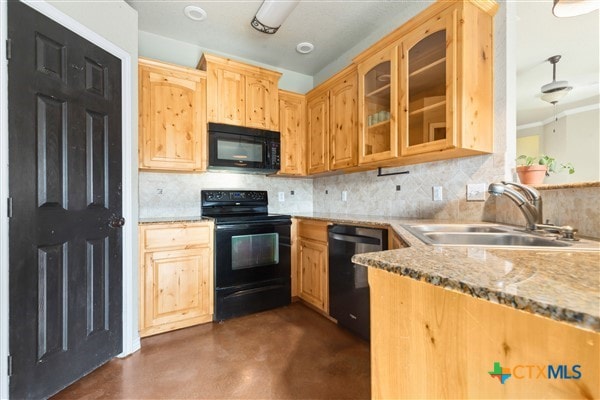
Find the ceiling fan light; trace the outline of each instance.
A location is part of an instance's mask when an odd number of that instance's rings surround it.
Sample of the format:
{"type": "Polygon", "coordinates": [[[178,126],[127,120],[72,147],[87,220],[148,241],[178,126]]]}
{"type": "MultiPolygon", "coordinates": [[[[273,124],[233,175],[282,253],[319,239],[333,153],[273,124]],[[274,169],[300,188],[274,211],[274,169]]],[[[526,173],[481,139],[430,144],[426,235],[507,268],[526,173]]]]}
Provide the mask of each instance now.
{"type": "Polygon", "coordinates": [[[298,4],[300,0],[293,0],[287,1],[277,0],[264,0],[262,4],[251,22],[252,27],[261,32],[270,34],[274,34],[293,10],[298,4]]]}
{"type": "Polygon", "coordinates": [[[553,13],[556,17],[569,17],[581,15],[591,12],[600,8],[600,2],[596,0],[554,0],[553,13]]]}
{"type": "Polygon", "coordinates": [[[567,87],[565,88],[545,93],[542,94],[541,99],[549,103],[554,104],[555,104],[561,99],[568,94],[572,87],[567,87]]]}
{"type": "Polygon", "coordinates": [[[553,81],[553,82],[546,84],[541,87],[541,92],[544,93],[548,93],[565,89],[569,90],[573,88],[568,86],[568,81],[553,81]]]}

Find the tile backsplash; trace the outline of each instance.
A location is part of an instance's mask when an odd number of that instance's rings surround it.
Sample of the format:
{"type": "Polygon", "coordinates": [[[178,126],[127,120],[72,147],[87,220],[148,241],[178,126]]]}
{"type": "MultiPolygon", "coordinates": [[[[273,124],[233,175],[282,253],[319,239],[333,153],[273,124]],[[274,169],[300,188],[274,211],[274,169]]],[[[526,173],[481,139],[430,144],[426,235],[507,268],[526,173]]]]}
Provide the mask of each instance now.
{"type": "MultiPolygon", "coordinates": [[[[543,218],[553,224],[558,226],[569,225],[577,229],[580,235],[600,239],[600,213],[598,204],[600,197],[600,186],[591,187],[539,190],[543,200],[543,218]]],[[[524,226],[525,219],[514,203],[505,197],[491,198],[487,201],[493,203],[496,214],[495,220],[498,222],[524,226]]]]}
{"type": "Polygon", "coordinates": [[[315,212],[328,212],[390,216],[404,218],[419,218],[453,220],[472,220],[479,221],[488,213],[486,201],[466,202],[466,185],[470,183],[485,183],[486,187],[492,181],[502,180],[502,176],[498,174],[499,169],[494,167],[494,155],[484,155],[437,162],[384,169],[384,173],[390,172],[409,171],[409,174],[377,177],[377,171],[370,171],[359,173],[316,178],[314,182],[313,195],[313,208],[315,212]],[[442,186],[442,201],[432,201],[432,186],[442,186]],[[347,191],[347,201],[342,201],[342,191],[347,191]]]}
{"type": "Polygon", "coordinates": [[[313,179],[301,178],[291,178],[269,177],[260,175],[224,173],[181,174],[175,173],[139,172],[139,218],[166,217],[183,217],[196,216],[200,214],[200,190],[205,189],[228,189],[267,190],[269,198],[269,211],[273,213],[313,212],[313,179]],[[278,199],[278,192],[284,192],[285,201],[281,203],[278,199]]]}
{"type": "MultiPolygon", "coordinates": [[[[273,213],[303,213],[318,212],[386,216],[401,218],[414,218],[465,221],[485,221],[524,225],[525,221],[517,207],[508,199],[485,195],[486,201],[466,201],[466,185],[472,183],[484,183],[486,190],[489,183],[504,180],[497,165],[502,162],[501,155],[485,155],[409,166],[383,169],[383,173],[405,171],[409,174],[377,177],[377,171],[311,178],[287,178],[245,174],[219,173],[185,174],[171,173],[139,172],[139,218],[197,216],[200,212],[200,190],[205,189],[228,189],[267,190],[269,195],[269,211],[273,213]],[[442,186],[442,201],[432,201],[432,186],[442,186]],[[284,202],[278,201],[278,192],[284,192],[284,202]],[[342,201],[342,194],[345,190],[347,201],[342,201]]],[[[579,230],[580,235],[600,239],[600,213],[598,209],[600,186],[582,187],[540,190],[543,201],[544,220],[549,219],[554,225],[570,225],[579,230]]]]}

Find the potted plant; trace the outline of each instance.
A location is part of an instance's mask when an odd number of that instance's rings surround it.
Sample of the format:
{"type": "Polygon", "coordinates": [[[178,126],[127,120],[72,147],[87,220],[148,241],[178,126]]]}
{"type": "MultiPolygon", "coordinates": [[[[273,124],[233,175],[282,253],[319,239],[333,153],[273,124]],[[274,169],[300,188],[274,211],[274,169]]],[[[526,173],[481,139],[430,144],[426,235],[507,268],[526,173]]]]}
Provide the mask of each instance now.
{"type": "Polygon", "coordinates": [[[558,173],[567,170],[569,174],[573,174],[576,171],[571,163],[558,163],[555,158],[546,155],[542,155],[538,157],[533,157],[524,155],[520,155],[516,160],[519,164],[516,169],[520,182],[524,184],[539,184],[543,183],[544,178],[552,173],[558,173]]]}

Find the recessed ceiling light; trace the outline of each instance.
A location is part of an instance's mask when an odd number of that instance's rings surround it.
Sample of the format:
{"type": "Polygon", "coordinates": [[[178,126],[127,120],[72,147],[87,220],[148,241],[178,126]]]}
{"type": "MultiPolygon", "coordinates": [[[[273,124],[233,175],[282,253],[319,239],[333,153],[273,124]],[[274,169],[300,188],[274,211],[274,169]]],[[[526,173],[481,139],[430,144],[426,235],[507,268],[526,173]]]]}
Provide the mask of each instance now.
{"type": "Polygon", "coordinates": [[[302,54],[306,54],[311,52],[314,50],[314,46],[312,43],[306,42],[301,42],[296,46],[296,50],[300,53],[302,54]]]}
{"type": "Polygon", "coordinates": [[[184,8],[184,14],[189,18],[196,21],[202,21],[206,19],[207,15],[206,11],[201,8],[197,6],[189,5],[184,8]]]}

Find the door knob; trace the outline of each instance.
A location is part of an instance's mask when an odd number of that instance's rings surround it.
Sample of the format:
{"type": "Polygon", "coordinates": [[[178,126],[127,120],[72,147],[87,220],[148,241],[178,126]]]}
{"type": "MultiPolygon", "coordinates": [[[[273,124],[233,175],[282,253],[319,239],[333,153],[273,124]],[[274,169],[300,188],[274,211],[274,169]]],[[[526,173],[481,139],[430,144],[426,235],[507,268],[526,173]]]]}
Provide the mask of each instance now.
{"type": "Polygon", "coordinates": [[[119,217],[115,215],[114,215],[109,219],[108,226],[111,228],[120,228],[125,224],[125,220],[123,217],[119,217]]]}

